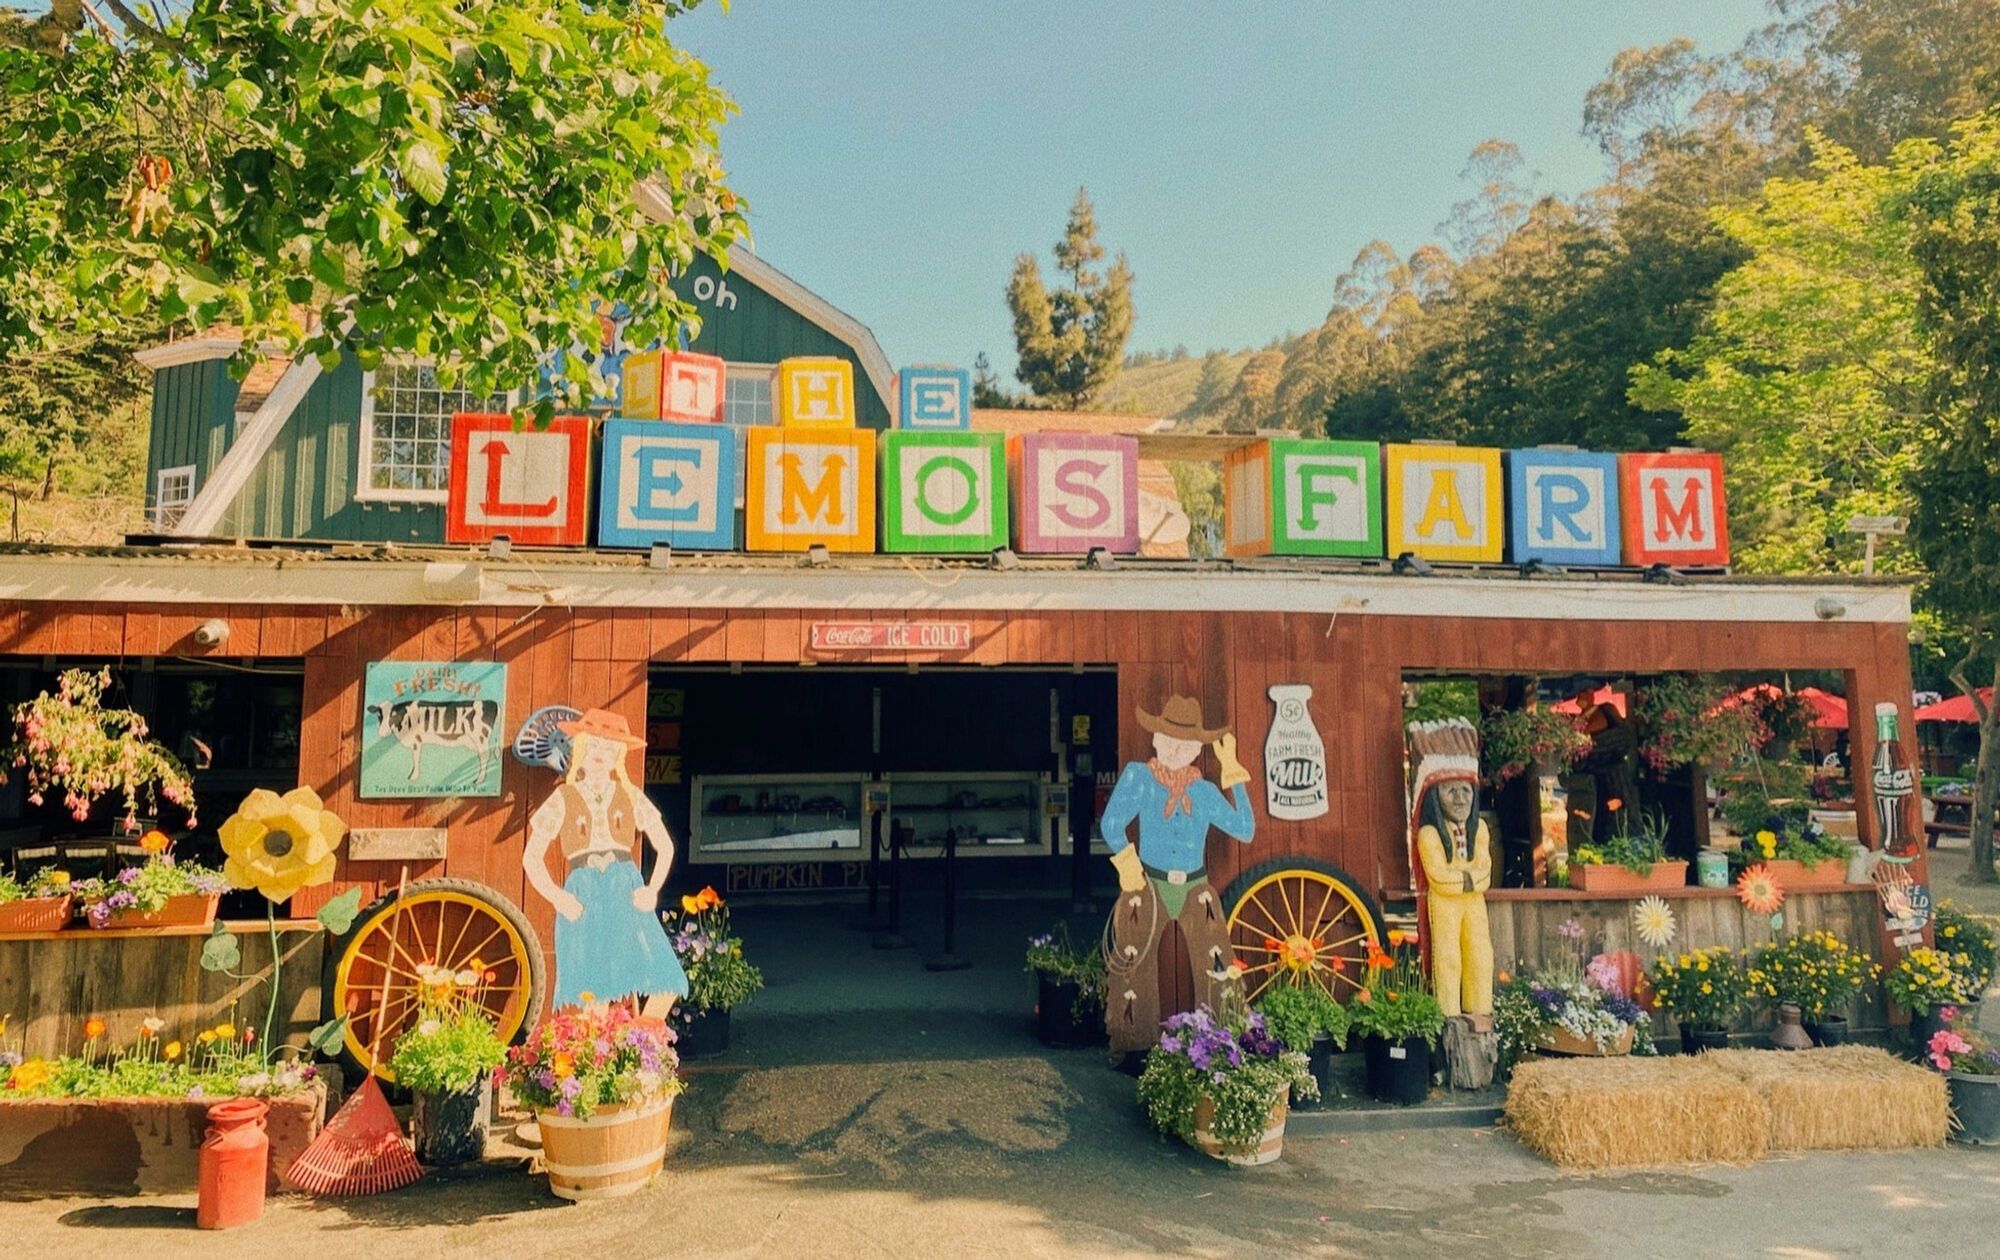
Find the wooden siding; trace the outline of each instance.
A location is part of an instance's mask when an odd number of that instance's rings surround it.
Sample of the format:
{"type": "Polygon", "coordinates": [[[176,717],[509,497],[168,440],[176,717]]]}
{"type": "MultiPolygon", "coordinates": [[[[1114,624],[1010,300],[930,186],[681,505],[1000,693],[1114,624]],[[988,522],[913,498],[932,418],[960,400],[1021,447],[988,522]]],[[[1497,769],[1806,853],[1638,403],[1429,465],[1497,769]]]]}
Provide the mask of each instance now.
{"type": "MultiPolygon", "coordinates": [[[[1368,615],[994,611],[968,614],[972,645],[961,651],[843,653],[843,665],[1115,665],[1118,683],[1117,758],[1099,769],[1150,756],[1150,740],[1134,714],[1176,692],[1197,696],[1208,719],[1232,722],[1260,818],[1249,846],[1213,836],[1208,853],[1210,877],[1221,888],[1249,865],[1281,853],[1335,862],[1371,892],[1407,890],[1400,678],[1406,670],[1625,674],[1663,670],[1827,669],[1846,674],[1854,765],[1865,765],[1874,752],[1873,704],[1884,699],[1901,703],[1905,746],[1914,747],[1909,674],[1901,626],[1876,624],[1602,623],[1493,619],[1474,621],[1368,615]],[[1307,683],[1328,758],[1330,812],[1306,822],[1271,821],[1261,810],[1262,750],[1271,715],[1268,686],[1307,683]]],[[[547,774],[505,758],[499,798],[363,802],[356,793],[363,675],[367,662],[384,660],[496,660],[509,664],[507,713],[510,723],[549,703],[609,708],[642,727],[650,663],[803,663],[814,613],[782,608],[730,609],[267,608],[259,605],[66,606],[0,603],[0,654],[80,656],[218,656],[194,643],[191,634],[209,616],[230,619],[229,656],[304,657],[304,708],[300,746],[301,774],[352,827],[447,827],[450,848],[445,862],[409,869],[411,879],[447,873],[487,883],[524,906],[548,943],[553,921],[540,899],[524,899],[520,858],[528,812],[550,788],[547,774]]],[[[394,885],[400,864],[343,860],[335,888],[362,883],[372,894],[394,885]]],[[[835,619],[899,623],[927,617],[895,610],[845,609],[835,619]]],[[[1866,775],[1858,783],[1863,824],[1870,818],[1866,775]]]]}
{"type": "Polygon", "coordinates": [[[198,493],[233,436],[235,402],[239,384],[228,375],[228,360],[215,359],[174,365],[154,372],[150,436],[144,494],[148,509],[153,508],[159,471],[192,465],[196,469],[194,489],[198,493]]]}
{"type": "Polygon", "coordinates": [[[878,430],[889,427],[889,403],[878,394],[858,355],[847,344],[734,271],[725,275],[707,256],[699,256],[691,269],[673,283],[675,291],[699,310],[703,325],[689,348],[733,361],[769,364],[792,356],[833,356],[848,360],[853,366],[862,425],[878,430]],[[734,308],[718,310],[713,299],[701,300],[694,295],[697,279],[704,278],[724,284],[739,300],[734,308]]]}

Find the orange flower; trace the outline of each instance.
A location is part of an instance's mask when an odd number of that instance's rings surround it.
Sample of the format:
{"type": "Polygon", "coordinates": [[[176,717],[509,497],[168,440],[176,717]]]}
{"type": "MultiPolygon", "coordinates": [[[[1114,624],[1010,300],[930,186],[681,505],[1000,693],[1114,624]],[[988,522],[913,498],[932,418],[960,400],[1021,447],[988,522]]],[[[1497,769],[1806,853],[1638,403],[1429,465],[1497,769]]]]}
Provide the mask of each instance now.
{"type": "Polygon", "coordinates": [[[723,904],[723,900],[712,886],[704,886],[697,895],[697,899],[701,904],[703,910],[718,907],[723,904]]]}
{"type": "Polygon", "coordinates": [[[1263,941],[1264,948],[1273,953],[1278,952],[1281,946],[1281,942],[1275,937],[1266,936],[1263,941]]]}
{"type": "Polygon", "coordinates": [[[552,1056],[551,1068],[553,1075],[559,1079],[569,1078],[574,1075],[574,1059],[572,1054],[568,1052],[558,1052],[552,1056]]]}
{"type": "Polygon", "coordinates": [[[152,829],[141,836],[138,843],[142,850],[150,854],[157,854],[162,853],[170,846],[171,840],[165,833],[157,829],[152,829]]]}
{"type": "Polygon", "coordinates": [[[1737,885],[1739,900],[1751,913],[1768,915],[1777,913],[1784,902],[1784,891],[1768,867],[1760,863],[1745,870],[1737,885]]]}
{"type": "Polygon", "coordinates": [[[92,1016],[84,1023],[83,1030],[86,1039],[93,1040],[105,1034],[106,1030],[106,1024],[100,1017],[92,1016]]]}
{"type": "Polygon", "coordinates": [[[1388,936],[1388,940],[1391,946],[1399,946],[1403,944],[1406,938],[1403,930],[1399,928],[1389,930],[1388,936]]]}
{"type": "Polygon", "coordinates": [[[1372,1003],[1372,992],[1366,987],[1362,987],[1357,991],[1356,1000],[1363,1003],[1372,1003]]]}

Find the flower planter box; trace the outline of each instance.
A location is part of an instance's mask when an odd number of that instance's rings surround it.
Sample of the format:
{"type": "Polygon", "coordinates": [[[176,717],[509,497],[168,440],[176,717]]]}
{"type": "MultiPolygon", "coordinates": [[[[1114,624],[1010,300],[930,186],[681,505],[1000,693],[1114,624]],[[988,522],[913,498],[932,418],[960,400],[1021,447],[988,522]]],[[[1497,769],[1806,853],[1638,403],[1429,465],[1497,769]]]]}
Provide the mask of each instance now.
{"type": "Polygon", "coordinates": [[[1613,893],[1650,891],[1680,888],[1686,885],[1688,863],[1682,859],[1655,862],[1647,874],[1641,875],[1625,867],[1613,864],[1573,864],[1570,868],[1571,886],[1580,891],[1613,893]]]}
{"type": "Polygon", "coordinates": [[[578,1201],[630,1196],[645,1186],[663,1167],[673,1101],[671,1094],[654,1102],[601,1107],[587,1121],[543,1111],[536,1112],[543,1147],[543,1162],[552,1192],[560,1198],[578,1201]]]}
{"type": "Polygon", "coordinates": [[[1204,1096],[1198,1104],[1195,1113],[1195,1147],[1212,1158],[1237,1166],[1258,1166],[1275,1162],[1281,1155],[1288,1104],[1288,1091],[1281,1094],[1269,1113],[1264,1131],[1256,1142],[1237,1145],[1224,1144],[1212,1134],[1211,1127],[1216,1110],[1213,1100],[1204,1096]]]}
{"type": "Polygon", "coordinates": [[[1812,864],[1788,859],[1767,859],[1763,864],[1781,887],[1786,891],[1838,887],[1846,883],[1847,864],[1845,860],[1828,858],[1812,864]]]}
{"type": "Polygon", "coordinates": [[[220,894],[191,893],[171,896],[159,910],[149,912],[132,909],[114,911],[105,926],[118,928],[195,926],[204,928],[215,921],[220,894]]]}
{"type": "Polygon", "coordinates": [[[71,918],[72,898],[67,894],[60,897],[44,898],[31,898],[0,905],[0,936],[34,934],[63,930],[71,918]]]}
{"type": "MultiPolygon", "coordinates": [[[[0,1101],[0,1179],[10,1192],[44,1196],[128,1196],[140,1194],[192,1194],[197,1188],[198,1152],[207,1130],[207,1112],[220,1098],[17,1098],[0,1101]]],[[[321,1084],[299,1094],[269,1098],[267,1192],[285,1192],[277,1173],[296,1159],[324,1125],[327,1093],[321,1084]]]]}
{"type": "Polygon", "coordinates": [[[1629,1054],[1634,1041],[1636,1031],[1628,1025],[1619,1037],[1600,1048],[1594,1041],[1580,1037],[1560,1027],[1553,1027],[1543,1033],[1537,1043],[1540,1049],[1551,1054],[1574,1057],[1613,1057],[1629,1054]]]}

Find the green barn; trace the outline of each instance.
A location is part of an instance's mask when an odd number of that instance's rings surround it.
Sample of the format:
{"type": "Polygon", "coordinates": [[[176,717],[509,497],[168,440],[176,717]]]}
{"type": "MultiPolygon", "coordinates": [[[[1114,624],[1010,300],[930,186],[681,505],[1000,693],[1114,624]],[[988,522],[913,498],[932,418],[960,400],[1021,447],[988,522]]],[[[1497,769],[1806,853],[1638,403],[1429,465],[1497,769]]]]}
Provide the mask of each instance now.
{"type": "MultiPolygon", "coordinates": [[[[137,358],[154,374],[153,410],[146,485],[150,520],[158,533],[178,536],[430,543],[443,542],[451,413],[505,408],[510,398],[479,398],[441,387],[427,363],[399,362],[365,373],[351,356],[327,372],[313,360],[264,359],[238,384],[226,370],[241,341],[208,335],[142,351],[137,358]]],[[[725,421],[736,428],[773,423],[772,388],[777,361],[792,356],[838,356],[852,362],[862,423],[877,430],[891,426],[895,377],[872,331],[742,247],[732,249],[726,269],[705,258],[675,281],[675,290],[701,311],[702,328],[689,347],[728,361],[725,421]]]]}

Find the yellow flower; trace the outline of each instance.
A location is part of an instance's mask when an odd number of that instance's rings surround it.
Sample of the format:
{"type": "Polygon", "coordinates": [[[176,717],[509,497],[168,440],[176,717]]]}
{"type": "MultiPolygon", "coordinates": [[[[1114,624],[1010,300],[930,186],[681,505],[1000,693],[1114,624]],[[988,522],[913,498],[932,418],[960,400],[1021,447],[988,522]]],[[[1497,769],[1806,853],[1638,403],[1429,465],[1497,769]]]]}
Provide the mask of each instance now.
{"type": "Polygon", "coordinates": [[[28,1059],[15,1066],[9,1077],[10,1088],[17,1092],[30,1092],[46,1084],[52,1073],[50,1066],[44,1058],[28,1059]]]}
{"type": "Polygon", "coordinates": [[[233,886],[260,891],[273,902],[286,900],[302,888],[322,885],[334,878],[335,851],[347,829],[310,788],[300,786],[280,796],[264,788],[251,792],[218,832],[226,855],[223,874],[233,886]]]}
{"type": "Polygon", "coordinates": [[[699,913],[702,908],[698,898],[693,895],[683,895],[680,900],[684,913],[691,915],[699,913]]]}
{"type": "Polygon", "coordinates": [[[163,1059],[170,1062],[178,1060],[183,1052],[183,1044],[177,1040],[167,1043],[162,1050],[163,1059]]]}
{"type": "Polygon", "coordinates": [[[1704,981],[1701,986],[1701,992],[1705,995],[1713,993],[1713,987],[1711,982],[1704,981]]]}
{"type": "Polygon", "coordinates": [[[67,871],[57,870],[50,872],[48,877],[52,885],[59,889],[67,889],[73,880],[71,876],[67,871]]]}
{"type": "Polygon", "coordinates": [[[218,1038],[226,1040],[234,1038],[236,1034],[235,1026],[229,1022],[224,1022],[217,1025],[213,1031],[218,1038]]]}
{"type": "Polygon", "coordinates": [[[559,1079],[565,1079],[571,1077],[574,1073],[574,1058],[569,1052],[558,1052],[552,1058],[552,1074],[559,1079]]]}
{"type": "Polygon", "coordinates": [[[202,1045],[208,1045],[214,1042],[217,1038],[217,1033],[212,1029],[205,1030],[198,1034],[197,1039],[198,1043],[202,1045]]]}

